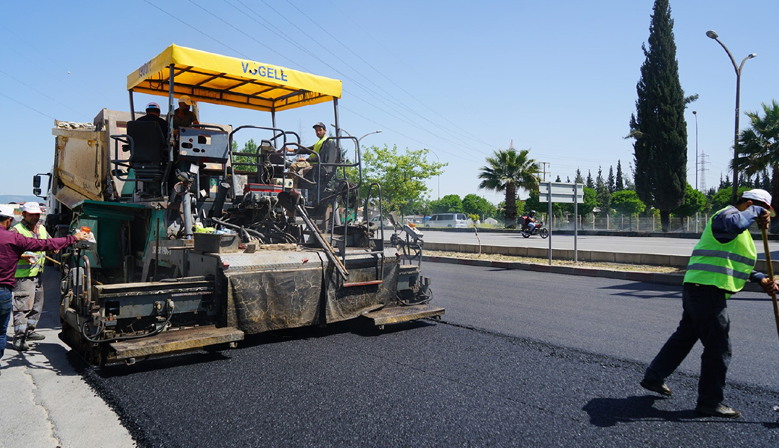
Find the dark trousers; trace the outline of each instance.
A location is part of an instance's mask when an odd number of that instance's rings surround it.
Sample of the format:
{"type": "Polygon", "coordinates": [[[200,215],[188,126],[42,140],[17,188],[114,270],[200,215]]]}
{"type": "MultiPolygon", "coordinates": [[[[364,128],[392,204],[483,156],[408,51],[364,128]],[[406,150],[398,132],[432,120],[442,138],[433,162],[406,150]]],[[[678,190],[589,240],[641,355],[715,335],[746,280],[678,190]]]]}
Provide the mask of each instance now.
{"type": "Polygon", "coordinates": [[[12,294],[10,286],[0,285],[0,359],[3,356],[6,345],[6,335],[8,326],[12,312],[12,294]]]}
{"type": "Polygon", "coordinates": [[[697,341],[701,341],[704,347],[701,362],[701,373],[698,388],[698,404],[714,406],[722,402],[727,370],[730,362],[732,353],[729,335],[730,320],[727,311],[726,291],[712,286],[704,285],[684,284],[683,289],[683,315],[678,327],[665,344],[647,369],[645,378],[651,381],[664,381],[679,365],[683,361],[697,341]]]}

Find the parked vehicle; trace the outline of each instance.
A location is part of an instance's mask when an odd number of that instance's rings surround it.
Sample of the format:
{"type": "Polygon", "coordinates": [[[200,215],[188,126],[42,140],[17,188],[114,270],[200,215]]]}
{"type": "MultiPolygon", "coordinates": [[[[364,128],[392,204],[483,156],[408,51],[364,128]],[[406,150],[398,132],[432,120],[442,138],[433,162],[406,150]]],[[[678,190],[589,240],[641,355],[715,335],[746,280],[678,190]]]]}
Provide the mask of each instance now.
{"type": "Polygon", "coordinates": [[[446,213],[442,214],[433,214],[426,224],[427,227],[450,228],[467,228],[468,224],[468,221],[465,214],[461,213],[446,213]]]}

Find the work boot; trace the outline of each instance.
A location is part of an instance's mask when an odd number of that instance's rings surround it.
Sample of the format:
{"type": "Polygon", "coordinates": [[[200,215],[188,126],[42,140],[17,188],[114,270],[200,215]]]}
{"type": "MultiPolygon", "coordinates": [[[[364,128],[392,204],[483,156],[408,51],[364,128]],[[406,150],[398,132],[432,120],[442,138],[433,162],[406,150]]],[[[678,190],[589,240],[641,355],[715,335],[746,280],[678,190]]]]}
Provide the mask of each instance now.
{"type": "Polygon", "coordinates": [[[652,381],[647,379],[643,379],[640,383],[641,386],[646,389],[655,392],[664,396],[672,396],[672,392],[670,388],[662,381],[652,381]]]}
{"type": "Polygon", "coordinates": [[[12,345],[14,349],[20,352],[29,350],[29,346],[26,342],[24,336],[18,337],[15,336],[13,340],[13,344],[12,345]]]}
{"type": "Polygon", "coordinates": [[[695,409],[697,413],[707,416],[721,417],[726,418],[739,418],[742,413],[722,403],[715,406],[698,405],[695,409]]]}
{"type": "Polygon", "coordinates": [[[42,334],[38,333],[33,330],[28,330],[26,337],[26,340],[33,341],[37,341],[44,340],[45,336],[42,334]]]}

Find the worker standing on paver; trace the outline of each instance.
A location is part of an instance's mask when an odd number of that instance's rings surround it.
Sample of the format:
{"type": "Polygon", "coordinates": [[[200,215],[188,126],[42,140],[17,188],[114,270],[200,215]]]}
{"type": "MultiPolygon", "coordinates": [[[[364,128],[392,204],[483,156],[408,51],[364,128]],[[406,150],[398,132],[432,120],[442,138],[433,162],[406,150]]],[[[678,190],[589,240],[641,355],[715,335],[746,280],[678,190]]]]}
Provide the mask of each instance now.
{"type": "MultiPolygon", "coordinates": [[[[14,332],[13,347],[18,351],[24,351],[30,349],[25,341],[37,341],[45,339],[42,334],[34,332],[43,311],[44,293],[42,274],[44,268],[45,252],[41,251],[33,252],[28,251],[23,253],[17,265],[15,275],[15,285],[13,291],[13,312],[14,332]]],[[[39,222],[42,211],[38,203],[34,202],[26,202],[22,207],[22,220],[10,229],[10,232],[17,233],[29,238],[44,240],[49,238],[47,231],[39,222]]]]}
{"type": "Polygon", "coordinates": [[[678,327],[648,367],[641,383],[642,388],[670,397],[673,393],[664,381],[681,363],[699,339],[703,346],[696,412],[704,415],[733,418],[740,417],[740,412],[724,404],[724,389],[727,371],[732,353],[729,335],[730,321],[727,310],[727,299],[743,288],[747,279],[760,284],[764,291],[770,295],[779,290],[775,282],[763,274],[753,270],[757,257],[757,251],[752,237],[748,230],[753,222],[757,222],[760,229],[766,229],[775,213],[771,206],[772,196],[764,190],[756,189],[744,192],[735,206],[729,206],[713,215],[692,253],[683,282],[683,315],[678,327]]]}
{"type": "Polygon", "coordinates": [[[58,238],[52,238],[44,240],[32,238],[27,238],[17,233],[9,232],[13,219],[13,207],[6,205],[0,205],[0,360],[4,354],[6,343],[6,334],[12,310],[12,290],[15,284],[15,271],[17,263],[25,251],[59,250],[79,241],[89,240],[89,234],[79,230],[75,235],[58,238]]]}

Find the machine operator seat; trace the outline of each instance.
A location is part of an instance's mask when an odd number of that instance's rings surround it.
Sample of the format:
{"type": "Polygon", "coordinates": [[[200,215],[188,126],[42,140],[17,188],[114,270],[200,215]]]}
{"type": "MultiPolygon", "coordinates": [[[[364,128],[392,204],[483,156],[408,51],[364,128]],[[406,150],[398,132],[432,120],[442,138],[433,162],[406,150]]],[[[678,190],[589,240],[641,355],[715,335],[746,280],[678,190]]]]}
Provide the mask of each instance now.
{"type": "Polygon", "coordinates": [[[132,138],[133,146],[129,160],[130,167],[135,171],[135,177],[138,181],[143,182],[143,192],[150,194],[159,194],[161,181],[163,177],[167,158],[168,150],[164,135],[161,128],[156,122],[130,121],[127,124],[127,134],[132,138]]]}
{"type": "MultiPolygon", "coordinates": [[[[301,187],[308,190],[307,194],[309,204],[314,205],[315,209],[319,209],[317,201],[332,195],[328,188],[337,170],[337,166],[324,166],[318,162],[305,176],[312,184],[301,187]]],[[[341,152],[335,144],[323,145],[318,156],[319,161],[324,164],[337,163],[341,163],[341,152]]]]}

